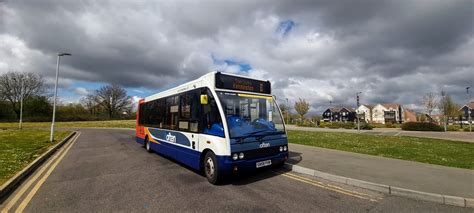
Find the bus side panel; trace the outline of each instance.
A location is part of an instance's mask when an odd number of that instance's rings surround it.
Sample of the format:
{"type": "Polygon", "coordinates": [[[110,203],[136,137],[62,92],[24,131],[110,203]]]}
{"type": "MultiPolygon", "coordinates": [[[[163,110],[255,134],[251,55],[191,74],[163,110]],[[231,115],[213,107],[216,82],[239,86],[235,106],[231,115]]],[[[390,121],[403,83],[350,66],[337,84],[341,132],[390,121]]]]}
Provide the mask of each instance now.
{"type": "Polygon", "coordinates": [[[185,133],[168,130],[164,130],[152,128],[146,128],[145,130],[153,140],[150,140],[151,144],[151,148],[155,151],[159,153],[170,157],[186,165],[195,169],[199,169],[200,152],[192,149],[192,141],[191,133],[185,133]],[[171,139],[173,141],[167,141],[171,139]],[[179,143],[181,145],[175,145],[179,143]]]}

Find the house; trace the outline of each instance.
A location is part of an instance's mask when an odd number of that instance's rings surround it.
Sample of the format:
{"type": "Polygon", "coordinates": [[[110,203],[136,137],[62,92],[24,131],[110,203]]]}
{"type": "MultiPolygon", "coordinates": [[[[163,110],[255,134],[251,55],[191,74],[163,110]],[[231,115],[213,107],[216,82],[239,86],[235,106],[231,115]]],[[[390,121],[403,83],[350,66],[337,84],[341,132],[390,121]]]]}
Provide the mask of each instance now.
{"type": "Polygon", "coordinates": [[[363,104],[359,106],[356,111],[359,116],[361,121],[365,121],[367,123],[372,123],[372,110],[374,106],[374,105],[367,104],[363,104]]]}
{"type": "Polygon", "coordinates": [[[375,123],[379,123],[383,124],[388,123],[402,123],[403,121],[403,116],[404,111],[401,105],[396,103],[385,103],[383,104],[378,104],[373,107],[372,112],[372,122],[375,123]]]}
{"type": "Polygon", "coordinates": [[[403,122],[416,122],[418,121],[416,113],[414,111],[407,109],[402,110],[404,111],[403,122]]]}
{"type": "Polygon", "coordinates": [[[435,123],[439,125],[443,124],[444,120],[444,115],[440,114],[436,114],[429,116],[430,115],[426,115],[428,119],[429,122],[435,123]]]}
{"type": "Polygon", "coordinates": [[[354,109],[350,107],[331,107],[333,108],[329,108],[323,112],[322,116],[324,121],[337,122],[354,122],[355,119],[356,121],[356,113],[354,109]]]}
{"type": "Polygon", "coordinates": [[[470,112],[471,121],[474,120],[474,102],[471,101],[469,104],[465,105],[458,110],[459,111],[463,111],[461,120],[466,122],[462,122],[464,123],[468,123],[469,119],[469,114],[470,112]]]}

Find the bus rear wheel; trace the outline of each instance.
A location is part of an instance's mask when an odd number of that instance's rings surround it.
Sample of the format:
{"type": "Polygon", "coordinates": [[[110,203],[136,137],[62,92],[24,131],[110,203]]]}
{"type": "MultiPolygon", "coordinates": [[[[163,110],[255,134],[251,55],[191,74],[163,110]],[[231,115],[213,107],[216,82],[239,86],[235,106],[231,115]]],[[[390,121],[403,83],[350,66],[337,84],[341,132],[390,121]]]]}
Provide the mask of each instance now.
{"type": "Polygon", "coordinates": [[[204,172],[208,181],[212,184],[217,185],[220,180],[220,175],[218,166],[215,154],[211,151],[210,151],[208,152],[207,152],[204,158],[203,165],[204,172]]]}

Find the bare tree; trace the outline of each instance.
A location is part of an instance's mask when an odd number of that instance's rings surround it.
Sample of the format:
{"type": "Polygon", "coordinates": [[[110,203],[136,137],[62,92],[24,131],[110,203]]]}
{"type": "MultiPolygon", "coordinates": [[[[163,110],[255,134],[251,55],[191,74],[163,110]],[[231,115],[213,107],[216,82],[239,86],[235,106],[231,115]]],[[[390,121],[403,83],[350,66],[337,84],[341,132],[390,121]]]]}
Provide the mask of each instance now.
{"type": "Polygon", "coordinates": [[[431,117],[432,113],[434,110],[438,105],[438,99],[436,95],[434,93],[430,92],[423,96],[423,104],[425,108],[426,113],[431,117]]]}
{"type": "Polygon", "coordinates": [[[81,102],[84,107],[88,111],[90,115],[92,115],[96,112],[97,106],[97,102],[96,104],[95,97],[92,95],[87,95],[87,96],[82,98],[81,101],[81,102]]]}
{"type": "Polygon", "coordinates": [[[299,100],[295,102],[295,103],[294,107],[297,112],[300,116],[302,118],[304,118],[304,116],[309,110],[309,103],[304,100],[306,99],[303,99],[299,98],[299,100]]]}
{"type": "Polygon", "coordinates": [[[126,112],[130,111],[132,101],[130,96],[128,96],[125,89],[118,85],[108,85],[102,87],[95,92],[95,99],[94,97],[95,102],[103,107],[106,111],[109,117],[110,118],[122,112],[126,112]]]}
{"type": "Polygon", "coordinates": [[[42,78],[38,75],[33,73],[25,72],[8,72],[0,76],[0,97],[3,97],[3,99],[8,101],[11,105],[13,110],[16,114],[18,119],[20,116],[20,101],[26,99],[31,96],[36,95],[40,95],[43,91],[44,86],[42,78]]]}

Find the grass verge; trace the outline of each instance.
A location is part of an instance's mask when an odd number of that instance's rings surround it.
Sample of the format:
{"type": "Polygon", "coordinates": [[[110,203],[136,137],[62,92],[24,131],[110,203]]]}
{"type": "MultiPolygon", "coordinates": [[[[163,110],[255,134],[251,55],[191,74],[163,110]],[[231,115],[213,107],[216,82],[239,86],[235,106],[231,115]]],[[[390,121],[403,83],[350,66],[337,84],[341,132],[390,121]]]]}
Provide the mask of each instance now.
{"type": "Polygon", "coordinates": [[[55,138],[56,143],[50,143],[49,140],[50,133],[48,130],[34,129],[26,129],[20,130],[16,129],[0,130],[0,185],[2,184],[46,151],[53,145],[65,138],[71,131],[56,131],[55,138]]]}
{"type": "Polygon", "coordinates": [[[316,132],[298,131],[288,131],[289,142],[292,143],[332,149],[379,156],[420,162],[468,169],[474,169],[474,143],[461,142],[437,139],[401,136],[382,136],[362,134],[348,133],[316,132]]]}
{"type": "MultiPolygon", "coordinates": [[[[63,122],[56,122],[56,127],[89,127],[112,128],[135,128],[136,122],[135,120],[112,120],[108,121],[85,121],[63,122]]],[[[51,123],[52,122],[24,122],[23,127],[29,128],[50,127],[51,123]]],[[[16,128],[18,127],[18,123],[8,122],[2,122],[4,123],[0,123],[0,129],[3,128],[16,128]]]]}

